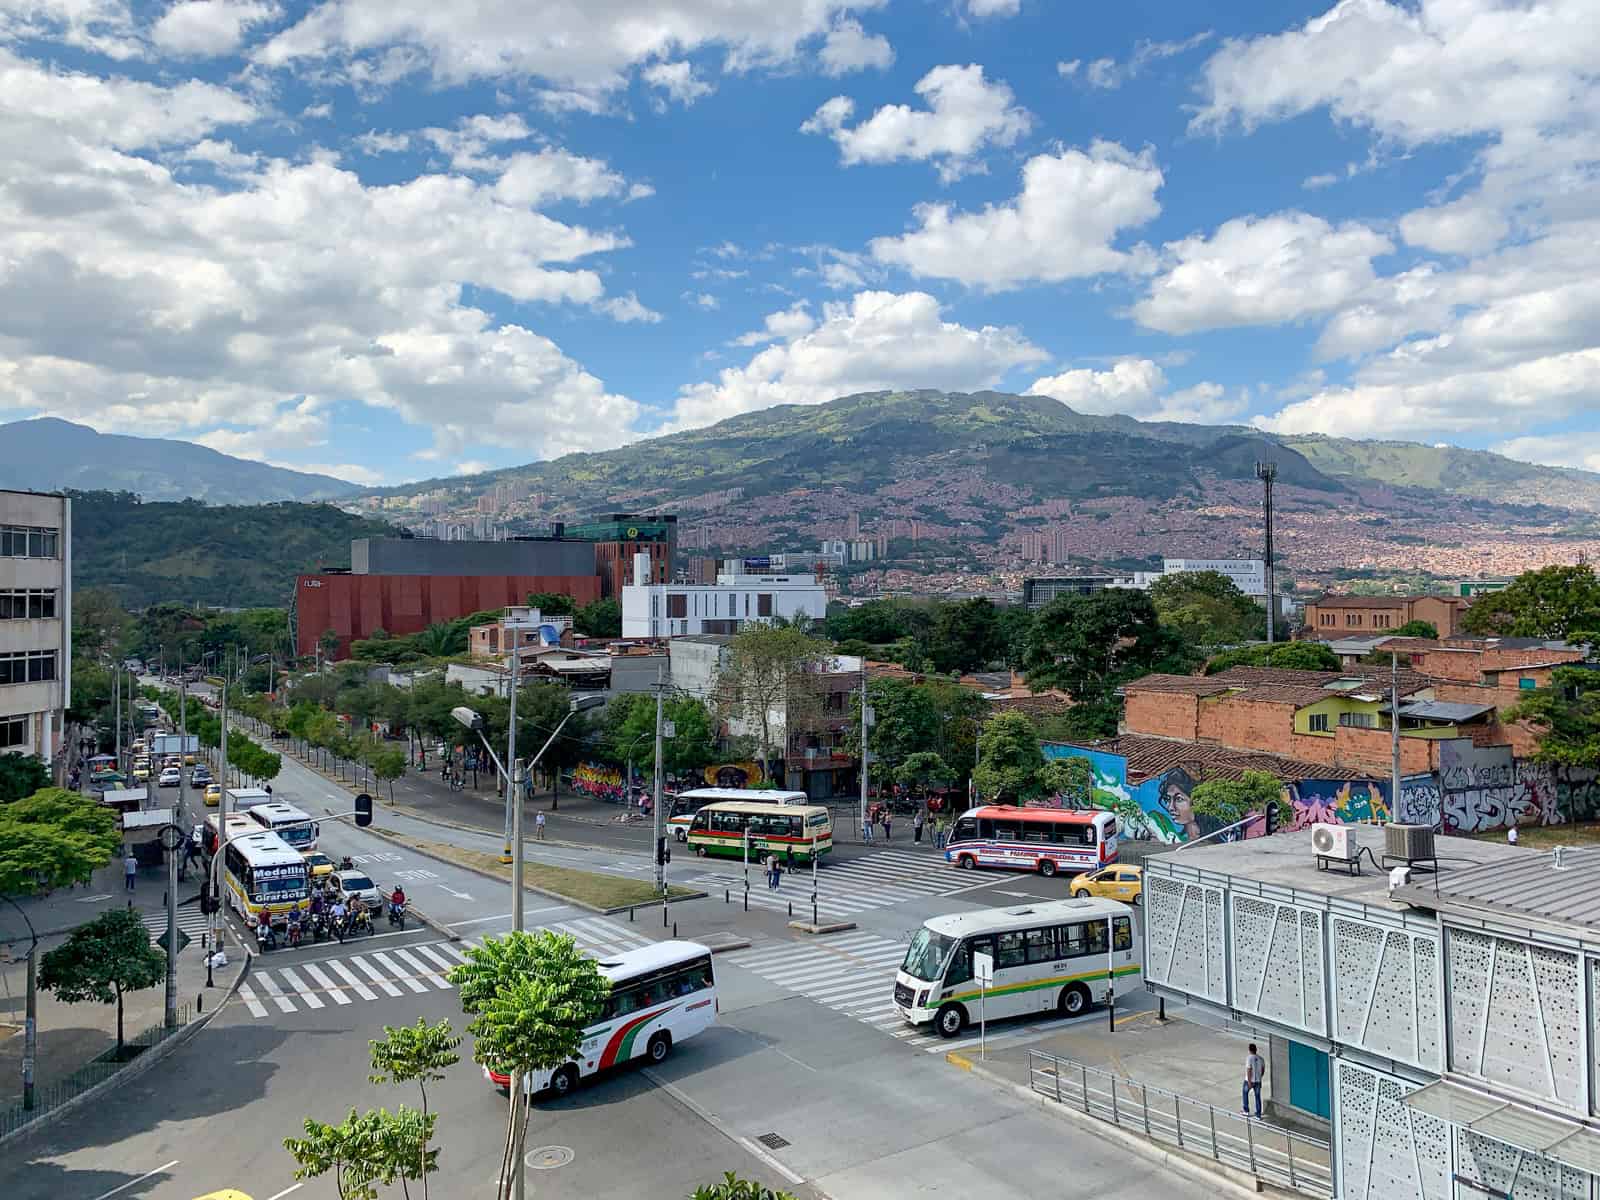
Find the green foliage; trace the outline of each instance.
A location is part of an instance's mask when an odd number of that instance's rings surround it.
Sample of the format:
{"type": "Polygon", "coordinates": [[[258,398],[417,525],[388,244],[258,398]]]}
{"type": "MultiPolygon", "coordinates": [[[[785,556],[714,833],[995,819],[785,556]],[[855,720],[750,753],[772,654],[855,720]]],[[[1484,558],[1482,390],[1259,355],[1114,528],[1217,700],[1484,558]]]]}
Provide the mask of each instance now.
{"type": "Polygon", "coordinates": [[[1220,828],[1236,823],[1253,813],[1263,813],[1269,804],[1277,807],[1279,822],[1286,828],[1293,819],[1293,808],[1285,795],[1282,783],[1275,776],[1259,771],[1245,771],[1241,780],[1209,780],[1197,785],[1191,793],[1192,810],[1196,815],[1212,818],[1220,828]]]}
{"type": "Polygon", "coordinates": [[[931,751],[918,751],[907,757],[893,774],[895,782],[916,792],[920,792],[947,787],[954,782],[955,773],[940,755],[931,751]]]}
{"type": "Polygon", "coordinates": [[[121,845],[120,820],[115,812],[76,792],[47,787],[0,807],[0,895],[20,895],[88,881],[93,872],[108,863],[121,845]]]}
{"type": "Polygon", "coordinates": [[[1122,701],[1114,695],[1104,699],[1082,701],[1062,711],[1038,715],[1033,721],[1040,740],[1076,743],[1116,736],[1122,712],[1122,701]]]}
{"type": "Polygon", "coordinates": [[[392,803],[394,800],[393,783],[404,776],[407,765],[406,754],[398,749],[382,749],[370,757],[370,765],[374,775],[380,781],[388,783],[392,803]]]}
{"type": "Polygon", "coordinates": [[[577,612],[576,601],[566,593],[544,593],[529,593],[527,597],[528,606],[538,609],[542,616],[559,616],[563,615],[576,616],[577,612]]]}
{"type": "MultiPolygon", "coordinates": [[[[920,682],[904,678],[890,677],[869,680],[868,693],[875,720],[869,731],[869,746],[876,760],[874,772],[884,772],[892,779],[906,762],[918,753],[934,753],[952,770],[952,784],[964,784],[974,757],[977,731],[987,713],[986,703],[979,694],[947,680],[932,679],[920,682]]],[[[852,719],[845,731],[844,742],[849,755],[860,755],[860,713],[859,692],[851,696],[852,719]]]]}
{"type": "Polygon", "coordinates": [[[422,1179],[426,1187],[426,1175],[437,1170],[438,1150],[426,1149],[436,1122],[436,1114],[424,1114],[401,1105],[394,1114],[382,1108],[362,1114],[352,1108],[346,1120],[335,1126],[307,1118],[304,1123],[305,1137],[284,1139],[284,1147],[297,1163],[294,1179],[316,1178],[332,1172],[339,1200],[377,1200],[377,1186],[422,1179]]]}
{"type": "Polygon", "coordinates": [[[1202,571],[1163,576],[1150,587],[1149,595],[1161,622],[1190,644],[1200,646],[1229,645],[1265,636],[1266,611],[1250,599],[1226,576],[1218,572],[1202,571]]]}
{"type": "Polygon", "coordinates": [[[40,960],[38,987],[55,994],[64,1003],[92,1002],[117,1004],[117,1050],[120,1057],[124,1047],[123,1000],[125,993],[154,987],[165,979],[166,958],[152,943],[139,914],[130,909],[112,909],[73,930],[65,943],[45,953],[40,960]]]}
{"type": "Polygon", "coordinates": [[[979,761],[973,773],[978,796],[991,802],[1019,804],[1038,795],[1042,789],[1041,771],[1045,763],[1033,726],[1026,716],[1018,712],[1003,712],[989,720],[979,736],[979,761]]]}
{"type": "Polygon", "coordinates": [[[1093,806],[1094,776],[1092,767],[1087,759],[1075,756],[1048,759],[1040,770],[1039,785],[1043,793],[1063,797],[1068,807],[1085,808],[1093,806]]]}
{"type": "Polygon", "coordinates": [[[1143,592],[1119,589],[1057,598],[1037,614],[1026,646],[1025,661],[1028,683],[1035,691],[1053,688],[1065,691],[1076,700],[1105,701],[1122,682],[1152,672],[1185,672],[1195,664],[1195,656],[1178,634],[1162,625],[1150,597],[1143,592]]]}
{"type": "Polygon", "coordinates": [[[719,1183],[699,1186],[688,1200],[797,1200],[792,1194],[767,1187],[754,1181],[741,1178],[729,1170],[719,1183]]]}
{"type": "MultiPolygon", "coordinates": [[[[653,695],[645,693],[627,693],[614,696],[604,713],[602,752],[606,760],[622,766],[631,760],[638,771],[653,773],[655,756],[655,701],[653,695]]],[[[664,769],[668,774],[683,774],[710,765],[718,759],[716,722],[708,706],[696,697],[685,695],[670,695],[663,700],[663,717],[674,724],[674,737],[663,739],[664,769]]]]}
{"type": "MultiPolygon", "coordinates": [[[[102,657],[117,658],[122,657],[124,640],[130,630],[132,619],[123,607],[115,590],[105,587],[76,588],[72,600],[73,657],[90,660],[102,657]]],[[[78,680],[75,670],[73,682],[76,693],[78,680]]]]}
{"type": "Polygon", "coordinates": [[[1582,640],[1600,637],[1600,579],[1587,563],[1574,566],[1554,565],[1522,574],[1503,590],[1478,596],[1462,618],[1463,629],[1472,634],[1582,640]]]}
{"type": "Polygon", "coordinates": [[[1392,636],[1401,637],[1437,640],[1439,636],[1438,629],[1433,623],[1422,620],[1414,620],[1406,623],[1394,631],[1392,636]]]}
{"type": "Polygon", "coordinates": [[[1297,641],[1270,645],[1261,644],[1228,651],[1213,657],[1206,663],[1205,674],[1212,675],[1236,666],[1249,666],[1318,671],[1337,671],[1342,667],[1338,657],[1325,643],[1310,641],[1297,641]]]}
{"type": "Polygon", "coordinates": [[[853,640],[868,644],[881,645],[926,634],[933,624],[932,604],[922,601],[893,599],[869,601],[858,606],[851,606],[840,603],[831,604],[823,623],[823,635],[835,641],[853,640]]]}
{"type": "Polygon", "coordinates": [[[1006,657],[1006,642],[995,606],[988,599],[977,598],[937,606],[932,628],[927,637],[927,659],[931,668],[941,673],[961,675],[983,668],[1006,657]]]}
{"type": "Polygon", "coordinates": [[[576,613],[574,623],[577,630],[591,638],[619,638],[622,631],[622,612],[620,603],[616,599],[605,598],[593,602],[585,606],[576,613]]]}
{"type": "Polygon", "coordinates": [[[773,711],[786,712],[789,728],[800,726],[821,707],[814,689],[804,686],[804,675],[815,672],[829,653],[829,646],[792,627],[757,625],[744,627],[729,643],[727,663],[715,682],[716,702],[720,713],[727,719],[740,720],[757,731],[760,758],[764,765],[772,761],[776,749],[772,734],[773,711]]]}
{"type": "Polygon", "coordinates": [[[431,1026],[420,1016],[415,1026],[384,1027],[384,1038],[370,1042],[373,1073],[369,1078],[373,1084],[414,1082],[418,1084],[422,1102],[422,1121],[418,1123],[413,1153],[426,1196],[428,1189],[426,1174],[430,1169],[430,1155],[436,1156],[437,1151],[429,1151],[427,1144],[433,1128],[428,1109],[427,1084],[445,1079],[447,1069],[460,1061],[457,1051],[462,1039],[455,1034],[448,1019],[431,1026]]]}
{"type": "Polygon", "coordinates": [[[1536,760],[1560,768],[1600,768],[1600,681],[1595,672],[1568,667],[1554,670],[1550,685],[1531,692],[1512,709],[1501,714],[1503,722],[1526,721],[1540,734],[1540,742],[1533,756],[1536,760]]]}
{"type": "Polygon", "coordinates": [[[51,777],[49,769],[38,757],[14,752],[0,755],[0,803],[8,803],[30,795],[50,785],[51,777]]]}
{"type": "Polygon", "coordinates": [[[106,588],[115,593],[123,608],[142,608],[180,594],[200,604],[239,607],[281,604],[292,575],[347,561],[352,538],[393,535],[386,523],[347,514],[332,505],[285,503],[245,506],[210,506],[194,500],[171,503],[143,503],[130,493],[74,492],[73,497],[73,569],[75,588],[106,588]]]}

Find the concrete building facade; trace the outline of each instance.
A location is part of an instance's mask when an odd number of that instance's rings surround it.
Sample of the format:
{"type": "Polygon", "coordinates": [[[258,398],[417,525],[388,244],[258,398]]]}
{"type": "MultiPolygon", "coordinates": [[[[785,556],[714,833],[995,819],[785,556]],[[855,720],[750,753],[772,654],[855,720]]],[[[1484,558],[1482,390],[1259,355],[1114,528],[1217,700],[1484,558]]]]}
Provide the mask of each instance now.
{"type": "Polygon", "coordinates": [[[700,634],[734,634],[748,624],[764,624],[780,617],[792,620],[802,616],[820,620],[826,615],[826,590],[811,576],[722,576],[715,585],[662,584],[629,585],[622,589],[622,635],[626,638],[666,638],[700,634]]]}
{"type": "Polygon", "coordinates": [[[1448,638],[1456,633],[1470,600],[1452,596],[1363,596],[1327,594],[1305,605],[1304,624],[1307,637],[1328,640],[1395,630],[1413,621],[1424,621],[1434,625],[1439,638],[1448,638]]]}
{"type": "Polygon", "coordinates": [[[61,494],[0,491],[0,754],[21,752],[53,765],[62,751],[65,711],[71,704],[71,500],[61,494]]]}
{"type": "Polygon", "coordinates": [[[351,541],[351,574],[381,576],[512,576],[585,576],[595,573],[593,546],[585,541],[554,537],[536,537],[486,541],[441,540],[434,538],[359,538],[351,541]]]}

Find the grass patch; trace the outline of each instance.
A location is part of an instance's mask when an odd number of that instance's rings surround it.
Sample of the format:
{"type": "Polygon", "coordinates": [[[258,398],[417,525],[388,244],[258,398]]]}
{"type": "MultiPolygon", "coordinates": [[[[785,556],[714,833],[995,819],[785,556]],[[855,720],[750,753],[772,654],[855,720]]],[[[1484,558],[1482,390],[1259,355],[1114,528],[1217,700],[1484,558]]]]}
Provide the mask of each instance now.
{"type": "MultiPolygon", "coordinates": [[[[594,907],[607,909],[660,902],[660,896],[651,881],[587,871],[526,860],[523,869],[525,888],[555,895],[594,907]]],[[[510,882],[511,865],[501,863],[497,853],[468,849],[448,844],[407,837],[395,837],[401,842],[430,855],[510,882]]],[[[692,889],[669,885],[668,896],[673,899],[696,895],[692,889]]]]}
{"type": "MultiPolygon", "coordinates": [[[[1585,846],[1600,845],[1600,822],[1582,822],[1574,824],[1518,827],[1518,846],[1537,848],[1551,848],[1558,845],[1567,846],[1585,846]]],[[[1502,829],[1472,835],[1478,840],[1506,842],[1506,831],[1502,829]]]]}

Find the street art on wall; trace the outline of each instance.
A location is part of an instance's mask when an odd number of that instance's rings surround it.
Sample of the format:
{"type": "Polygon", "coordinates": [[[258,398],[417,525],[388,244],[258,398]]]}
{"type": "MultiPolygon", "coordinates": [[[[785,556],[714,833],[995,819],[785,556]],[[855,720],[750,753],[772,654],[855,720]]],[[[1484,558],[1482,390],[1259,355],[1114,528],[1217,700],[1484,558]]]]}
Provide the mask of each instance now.
{"type": "Polygon", "coordinates": [[[1511,746],[1477,746],[1468,738],[1442,740],[1439,744],[1439,779],[1442,791],[1446,793],[1511,787],[1514,783],[1515,771],[1511,746]]]}
{"type": "Polygon", "coordinates": [[[1293,829],[1304,829],[1318,823],[1386,823],[1391,819],[1390,786],[1382,781],[1302,780],[1285,788],[1293,808],[1293,829]]]}
{"type": "Polygon", "coordinates": [[[1600,781],[1593,770],[1556,768],[1529,760],[1518,760],[1513,764],[1509,780],[1504,786],[1476,787],[1458,790],[1442,789],[1440,828],[1446,833],[1479,833],[1509,828],[1600,820],[1600,781]]]}
{"type": "Polygon", "coordinates": [[[575,790],[597,798],[620,801],[623,794],[621,769],[607,764],[584,762],[573,771],[571,778],[571,787],[575,790]]]}
{"type": "Polygon", "coordinates": [[[1401,797],[1394,810],[1393,819],[1398,823],[1422,825],[1438,829],[1442,816],[1442,796],[1436,776],[1429,774],[1409,777],[1401,779],[1401,797]]]}

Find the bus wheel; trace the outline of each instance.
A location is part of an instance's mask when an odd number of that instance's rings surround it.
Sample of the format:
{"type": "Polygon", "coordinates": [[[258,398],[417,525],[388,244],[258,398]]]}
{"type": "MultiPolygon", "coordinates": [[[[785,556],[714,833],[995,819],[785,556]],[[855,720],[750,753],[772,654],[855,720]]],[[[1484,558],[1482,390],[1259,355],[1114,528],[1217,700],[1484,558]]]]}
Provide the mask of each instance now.
{"type": "Polygon", "coordinates": [[[671,1035],[663,1031],[655,1034],[650,1040],[646,1049],[650,1063],[661,1063],[666,1059],[671,1049],[671,1035]]]}
{"type": "Polygon", "coordinates": [[[1039,860],[1038,867],[1038,871],[1043,877],[1048,878],[1053,877],[1056,873],[1057,869],[1057,865],[1054,860],[1046,859],[1039,860]]]}
{"type": "Polygon", "coordinates": [[[551,1079],[550,1090],[557,1098],[563,1098],[571,1094],[578,1082],[578,1072],[576,1066],[569,1063],[558,1070],[551,1079]]]}
{"type": "Polygon", "coordinates": [[[1091,997],[1087,989],[1081,984],[1073,984],[1064,988],[1058,1001],[1058,1010],[1061,1015],[1067,1017],[1076,1017],[1086,1012],[1091,1003],[1091,997]]]}
{"type": "Polygon", "coordinates": [[[962,855],[957,858],[956,862],[957,868],[969,870],[975,869],[976,865],[976,861],[974,857],[970,855],[962,855]]]}
{"type": "Polygon", "coordinates": [[[696,855],[703,858],[707,856],[707,850],[705,846],[701,845],[694,848],[696,855]]]}
{"type": "Polygon", "coordinates": [[[675,839],[680,843],[687,843],[687,836],[686,832],[680,829],[674,830],[675,839]]]}
{"type": "Polygon", "coordinates": [[[960,1034],[967,1022],[967,1016],[961,1005],[947,1002],[937,1013],[935,1019],[935,1027],[941,1037],[952,1038],[960,1034]]]}

